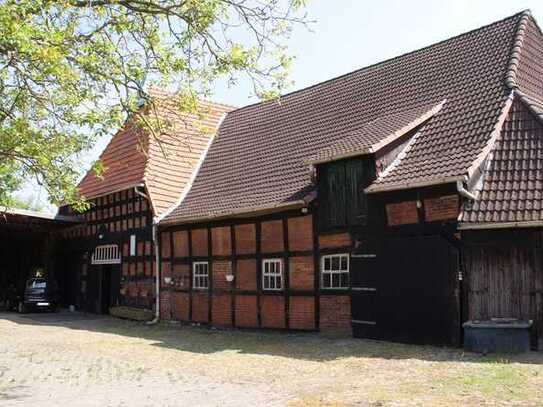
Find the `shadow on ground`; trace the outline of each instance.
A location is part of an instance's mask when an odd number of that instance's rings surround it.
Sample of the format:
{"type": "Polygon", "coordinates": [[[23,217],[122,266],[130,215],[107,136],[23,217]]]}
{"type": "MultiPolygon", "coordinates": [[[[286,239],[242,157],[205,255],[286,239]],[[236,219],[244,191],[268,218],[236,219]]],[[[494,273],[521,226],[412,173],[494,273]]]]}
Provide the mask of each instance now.
{"type": "Polygon", "coordinates": [[[239,330],[220,330],[206,327],[164,323],[152,325],[105,316],[62,311],[59,313],[21,314],[0,312],[0,319],[23,325],[54,326],[71,329],[140,338],[153,342],[152,346],[203,354],[209,354],[225,351],[235,351],[239,353],[268,355],[312,361],[326,361],[349,358],[415,359],[433,362],[464,362],[489,363],[502,362],[536,364],[543,364],[543,352],[534,352],[518,355],[494,355],[484,356],[476,354],[465,353],[460,349],[430,346],[409,345],[396,343],[348,338],[337,338],[325,337],[316,333],[300,333],[269,331],[239,330]]]}

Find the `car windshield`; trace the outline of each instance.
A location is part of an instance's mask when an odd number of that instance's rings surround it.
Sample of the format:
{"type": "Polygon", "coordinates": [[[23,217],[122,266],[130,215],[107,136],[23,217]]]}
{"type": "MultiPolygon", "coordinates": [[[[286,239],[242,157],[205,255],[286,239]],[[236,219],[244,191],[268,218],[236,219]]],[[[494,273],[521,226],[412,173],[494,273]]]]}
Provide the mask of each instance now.
{"type": "Polygon", "coordinates": [[[46,280],[42,279],[32,279],[27,282],[27,288],[46,288],[46,280]]]}

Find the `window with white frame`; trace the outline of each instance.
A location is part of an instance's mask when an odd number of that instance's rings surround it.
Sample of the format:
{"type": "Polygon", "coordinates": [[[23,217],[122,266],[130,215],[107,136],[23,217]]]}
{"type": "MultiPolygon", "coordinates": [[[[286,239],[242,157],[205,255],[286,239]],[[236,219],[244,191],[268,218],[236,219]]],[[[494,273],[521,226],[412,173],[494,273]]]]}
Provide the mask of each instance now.
{"type": "Polygon", "coordinates": [[[208,289],[209,285],[209,267],[208,262],[193,262],[193,289],[208,289]]]}
{"type": "Polygon", "coordinates": [[[326,289],[344,289],[349,288],[349,254],[334,254],[332,255],[326,255],[321,257],[321,288],[326,289]]]}
{"type": "Polygon", "coordinates": [[[118,246],[114,244],[109,244],[107,245],[101,245],[96,247],[93,252],[91,258],[91,264],[95,265],[112,264],[121,264],[121,255],[118,246]]]}
{"type": "Polygon", "coordinates": [[[264,259],[262,265],[262,286],[264,290],[273,290],[277,291],[283,289],[282,278],[283,267],[283,263],[281,259],[264,259]]]}

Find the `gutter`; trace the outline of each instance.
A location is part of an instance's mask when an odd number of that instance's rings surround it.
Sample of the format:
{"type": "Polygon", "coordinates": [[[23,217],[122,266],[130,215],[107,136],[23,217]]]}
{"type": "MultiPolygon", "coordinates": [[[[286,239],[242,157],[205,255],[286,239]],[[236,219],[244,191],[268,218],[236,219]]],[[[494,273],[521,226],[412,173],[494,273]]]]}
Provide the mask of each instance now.
{"type": "Polygon", "coordinates": [[[293,209],[306,207],[309,202],[305,200],[297,200],[290,202],[282,203],[249,208],[243,208],[226,212],[222,214],[210,214],[197,217],[174,218],[170,220],[160,221],[161,225],[188,224],[211,220],[219,220],[224,218],[256,216],[260,212],[278,210],[293,209]]]}
{"type": "Polygon", "coordinates": [[[376,185],[367,187],[364,191],[369,194],[373,193],[384,192],[416,188],[430,186],[446,184],[461,181],[465,181],[466,177],[464,176],[452,176],[433,180],[429,180],[417,182],[409,182],[400,184],[388,185],[376,185]]]}
{"type": "Polygon", "coordinates": [[[493,229],[520,228],[537,227],[543,227],[543,221],[520,221],[516,222],[490,223],[473,223],[475,224],[467,223],[458,223],[458,229],[463,230],[470,230],[493,229]]]}

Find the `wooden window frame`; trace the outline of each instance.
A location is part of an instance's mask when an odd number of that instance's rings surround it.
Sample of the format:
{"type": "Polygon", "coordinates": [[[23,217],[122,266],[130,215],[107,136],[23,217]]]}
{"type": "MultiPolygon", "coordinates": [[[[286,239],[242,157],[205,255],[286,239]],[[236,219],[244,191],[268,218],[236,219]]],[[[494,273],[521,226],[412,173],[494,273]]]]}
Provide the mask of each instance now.
{"type": "Polygon", "coordinates": [[[209,262],[205,261],[200,261],[198,262],[193,262],[192,269],[193,267],[193,275],[192,288],[196,290],[209,290],[209,262]],[[199,270],[199,266],[205,266],[205,273],[203,273],[199,270]],[[205,280],[205,286],[201,283],[205,280]]]}
{"type": "Polygon", "coordinates": [[[262,287],[263,291],[284,291],[283,276],[283,271],[284,267],[283,263],[283,259],[279,258],[270,258],[262,260],[262,287]],[[269,284],[273,279],[275,287],[271,287],[271,283],[267,288],[266,285],[266,277],[269,284]],[[279,271],[271,269],[271,265],[277,266],[278,264],[279,271]],[[279,288],[277,286],[279,282],[279,288]]]}
{"type": "Polygon", "coordinates": [[[321,258],[320,272],[321,276],[320,281],[322,290],[348,290],[350,287],[350,257],[349,253],[334,253],[336,254],[322,255],[321,258]],[[339,257],[339,268],[335,270],[332,266],[332,259],[335,257],[339,257]],[[333,286],[333,275],[338,273],[339,277],[340,286],[333,286]],[[347,277],[347,286],[341,286],[341,275],[346,273],[347,277]],[[330,283],[329,287],[325,287],[324,280],[325,276],[329,276],[330,283]],[[345,257],[347,262],[346,269],[343,269],[341,265],[343,256],[345,257]],[[330,259],[330,269],[328,270],[325,269],[325,265],[326,259],[330,259]]]}

